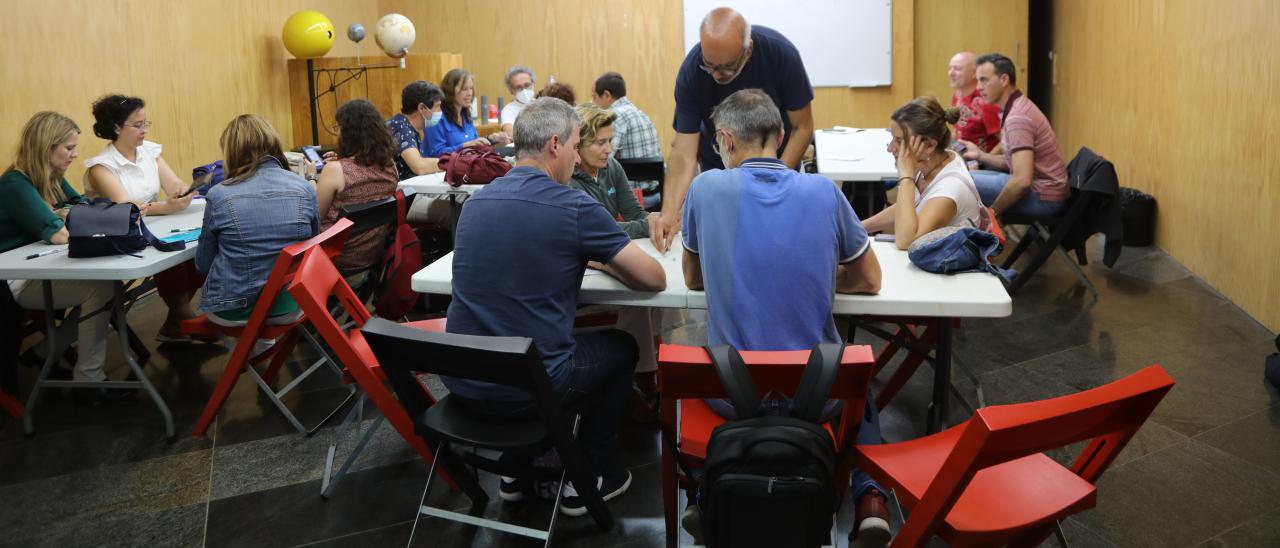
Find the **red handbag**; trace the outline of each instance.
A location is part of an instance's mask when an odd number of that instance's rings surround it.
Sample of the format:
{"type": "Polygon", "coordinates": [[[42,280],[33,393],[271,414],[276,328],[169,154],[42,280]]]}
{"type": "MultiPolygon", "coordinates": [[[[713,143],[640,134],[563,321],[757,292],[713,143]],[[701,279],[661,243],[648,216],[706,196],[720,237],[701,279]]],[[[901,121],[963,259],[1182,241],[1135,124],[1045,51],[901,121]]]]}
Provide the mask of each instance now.
{"type": "Polygon", "coordinates": [[[439,167],[445,172],[445,181],[455,188],[464,184],[484,184],[504,175],[513,167],[489,145],[479,145],[473,147],[463,148],[451,153],[444,153],[439,158],[439,167]]]}

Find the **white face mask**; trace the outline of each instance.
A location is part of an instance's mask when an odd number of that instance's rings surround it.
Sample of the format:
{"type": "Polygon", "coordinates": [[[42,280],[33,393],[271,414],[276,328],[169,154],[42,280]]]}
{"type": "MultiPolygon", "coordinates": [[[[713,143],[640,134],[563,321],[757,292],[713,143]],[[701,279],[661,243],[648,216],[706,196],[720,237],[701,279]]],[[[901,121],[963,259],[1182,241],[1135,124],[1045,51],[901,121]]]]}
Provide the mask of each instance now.
{"type": "Polygon", "coordinates": [[[515,100],[518,102],[526,105],[530,103],[534,100],[534,91],[531,89],[522,89],[515,94],[515,100]]]}

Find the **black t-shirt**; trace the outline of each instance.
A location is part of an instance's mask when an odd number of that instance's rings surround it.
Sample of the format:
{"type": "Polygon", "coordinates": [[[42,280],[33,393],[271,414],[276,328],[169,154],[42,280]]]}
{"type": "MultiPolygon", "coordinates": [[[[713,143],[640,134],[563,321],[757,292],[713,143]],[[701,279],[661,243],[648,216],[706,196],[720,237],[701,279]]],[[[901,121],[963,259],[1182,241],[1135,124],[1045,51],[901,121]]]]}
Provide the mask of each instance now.
{"type": "Polygon", "coordinates": [[[724,168],[719,156],[712,150],[716,130],[710,118],[712,111],[724,98],[741,89],[759,88],[770,96],[781,112],[786,135],[778,150],[780,154],[791,135],[791,124],[786,112],[802,109],[815,97],[799,53],[791,42],[775,30],[761,26],[753,26],[751,35],[754,46],[752,55],[736,78],[728,84],[721,85],[699,67],[702,63],[701,44],[696,44],[684,59],[677,76],[675,91],[676,107],[673,126],[678,133],[700,133],[699,156],[702,170],[724,168]]]}

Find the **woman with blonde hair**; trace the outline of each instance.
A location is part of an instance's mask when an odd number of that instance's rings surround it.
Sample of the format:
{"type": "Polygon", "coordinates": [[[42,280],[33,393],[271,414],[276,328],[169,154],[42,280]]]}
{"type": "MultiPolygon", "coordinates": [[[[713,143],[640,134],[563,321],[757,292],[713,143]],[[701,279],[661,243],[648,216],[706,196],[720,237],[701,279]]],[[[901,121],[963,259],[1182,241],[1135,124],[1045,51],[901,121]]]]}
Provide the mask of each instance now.
{"type": "MultiPolygon", "coordinates": [[[[646,213],[640,205],[620,164],[612,155],[615,113],[590,103],[585,103],[575,108],[580,120],[578,152],[579,159],[568,186],[581,190],[602,204],[611,215],[618,219],[620,228],[632,239],[648,238],[652,219],[658,215],[646,213]]],[[[654,346],[654,314],[650,308],[623,307],[617,310],[617,328],[631,335],[636,341],[639,353],[635,376],[636,390],[631,401],[629,414],[636,422],[651,422],[656,419],[658,391],[656,376],[657,367],[654,346]]]]}
{"type": "MultiPolygon", "coordinates": [[[[68,243],[65,221],[68,209],[63,206],[84,200],[66,181],[65,173],[77,156],[80,129],[72,120],[58,113],[46,111],[35,114],[23,127],[16,157],[0,178],[0,253],[39,241],[59,245],[68,243]]],[[[78,357],[72,379],[79,381],[106,381],[104,365],[110,313],[98,313],[78,322],[78,357]]],[[[56,280],[51,282],[54,309],[80,308],[81,313],[86,315],[108,307],[114,298],[114,284],[109,281],[56,280]]],[[[10,279],[0,291],[10,291],[21,308],[37,310],[44,308],[42,284],[10,279]]],[[[98,402],[132,397],[134,389],[78,389],[77,399],[98,402]]]]}
{"type": "MultiPolygon", "coordinates": [[[[255,115],[243,114],[232,120],[221,135],[220,143],[224,156],[224,169],[227,179],[209,190],[196,260],[196,268],[206,275],[199,306],[208,313],[209,320],[222,325],[239,325],[247,321],[279,252],[290,244],[310,238],[320,231],[316,191],[306,180],[288,170],[279,136],[267,121],[255,115]]],[[[285,323],[298,312],[298,305],[283,291],[271,306],[270,317],[285,323]]]]}

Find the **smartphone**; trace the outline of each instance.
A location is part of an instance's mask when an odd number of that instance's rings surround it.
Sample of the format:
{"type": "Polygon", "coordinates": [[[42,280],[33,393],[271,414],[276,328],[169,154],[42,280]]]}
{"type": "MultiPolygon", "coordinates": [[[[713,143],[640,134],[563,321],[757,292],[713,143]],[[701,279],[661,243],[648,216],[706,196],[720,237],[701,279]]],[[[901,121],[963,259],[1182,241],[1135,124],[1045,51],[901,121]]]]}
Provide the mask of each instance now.
{"type": "Polygon", "coordinates": [[[304,155],[309,161],[314,162],[317,173],[319,173],[323,168],[323,162],[321,157],[316,148],[312,146],[305,146],[301,148],[304,155]]]}
{"type": "Polygon", "coordinates": [[[200,185],[195,185],[193,184],[184,192],[178,195],[177,198],[184,198],[189,195],[197,191],[200,185]]]}

